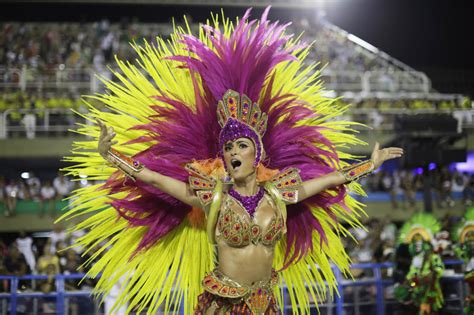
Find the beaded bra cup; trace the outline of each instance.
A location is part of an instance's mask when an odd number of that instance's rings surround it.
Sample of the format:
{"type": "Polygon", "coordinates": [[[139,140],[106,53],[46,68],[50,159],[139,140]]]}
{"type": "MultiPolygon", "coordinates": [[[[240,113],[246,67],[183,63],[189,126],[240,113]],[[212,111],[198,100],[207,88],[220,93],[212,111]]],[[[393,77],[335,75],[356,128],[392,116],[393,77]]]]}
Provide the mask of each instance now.
{"type": "MultiPolygon", "coordinates": [[[[256,245],[260,243],[266,246],[273,246],[280,240],[284,233],[284,221],[281,214],[275,213],[269,224],[264,228],[254,222],[252,218],[243,206],[234,198],[231,195],[227,194],[221,208],[220,214],[217,223],[217,239],[223,239],[230,247],[244,247],[251,243],[256,245]],[[241,208],[242,211],[237,212],[235,208],[241,208]]],[[[256,209],[258,210],[262,205],[263,201],[266,200],[274,210],[277,207],[271,204],[267,194],[260,202],[256,209]]]]}
{"type": "MultiPolygon", "coordinates": [[[[248,245],[252,242],[254,244],[261,243],[268,246],[273,246],[286,232],[286,204],[295,204],[298,200],[298,190],[302,182],[299,174],[299,170],[295,168],[289,168],[284,170],[273,177],[268,181],[264,183],[265,195],[261,200],[267,200],[276,213],[270,223],[264,229],[255,223],[243,205],[237,200],[233,198],[228,194],[223,194],[222,181],[202,172],[191,164],[186,164],[186,169],[190,175],[188,178],[189,184],[201,202],[202,208],[208,210],[206,219],[208,237],[213,244],[216,240],[216,236],[223,238],[231,247],[242,247],[248,245]],[[216,227],[219,234],[216,235],[216,227]],[[236,211],[239,207],[241,211],[236,211]],[[242,215],[238,212],[244,212],[242,215]]],[[[259,205],[256,209],[258,213],[259,205]]]]}

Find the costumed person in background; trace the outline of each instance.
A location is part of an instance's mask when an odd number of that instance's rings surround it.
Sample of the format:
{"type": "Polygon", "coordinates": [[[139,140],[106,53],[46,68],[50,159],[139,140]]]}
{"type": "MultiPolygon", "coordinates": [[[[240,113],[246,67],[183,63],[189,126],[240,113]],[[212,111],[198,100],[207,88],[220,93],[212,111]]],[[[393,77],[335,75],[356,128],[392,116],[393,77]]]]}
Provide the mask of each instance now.
{"type": "Polygon", "coordinates": [[[97,121],[100,127],[85,125],[77,132],[99,138],[98,153],[96,140],[75,143],[74,156],[66,159],[76,164],[68,169],[72,176],[86,175],[93,180],[106,180],[105,184],[86,187],[76,191],[72,210],[64,218],[100,211],[85,219],[75,227],[91,231],[76,241],[78,245],[90,249],[102,240],[110,239],[91,259],[103,254],[87,273],[94,278],[101,273],[95,292],[107,294],[123,275],[127,279],[117,300],[116,309],[128,301],[128,311],[155,313],[161,304],[167,312],[178,309],[183,301],[185,313],[206,314],[280,314],[284,280],[294,312],[309,313],[309,293],[314,301],[325,299],[327,282],[332,297],[337,285],[331,263],[348,276],[350,261],[339,238],[349,235],[343,223],[360,228],[359,216],[364,213],[359,203],[347,193],[347,183],[355,193],[364,194],[355,180],[370,173],[385,161],[402,156],[402,149],[375,146],[370,160],[360,161],[351,165],[341,159],[355,159],[351,155],[338,150],[360,142],[351,131],[351,122],[334,120],[348,109],[323,95],[315,64],[307,66],[302,62],[311,48],[284,34],[287,25],[268,22],[266,9],[260,20],[248,20],[250,10],[234,25],[227,19],[214,16],[212,21],[203,26],[198,38],[178,27],[168,43],[158,38],[158,45],[134,46],[139,56],[138,66],[118,61],[121,72],[114,73],[122,84],[104,80],[109,93],[93,96],[107,105],[109,112],[102,112],[91,106],[87,119],[97,121]],[[112,148],[113,144],[120,144],[120,151],[112,148]]]}
{"type": "Polygon", "coordinates": [[[441,226],[438,220],[430,214],[420,213],[415,215],[402,226],[399,237],[399,241],[409,245],[409,250],[412,256],[412,262],[404,284],[395,288],[395,295],[398,300],[404,303],[410,303],[416,307],[420,315],[436,314],[441,308],[444,302],[440,284],[440,279],[444,270],[444,265],[440,256],[435,252],[433,247],[434,235],[440,230],[441,226]]]}
{"type": "Polygon", "coordinates": [[[453,241],[456,242],[455,249],[456,255],[465,262],[464,271],[465,275],[464,278],[468,285],[470,290],[468,297],[466,299],[464,310],[464,314],[474,314],[474,208],[468,209],[461,222],[454,228],[453,234],[453,241]]]}

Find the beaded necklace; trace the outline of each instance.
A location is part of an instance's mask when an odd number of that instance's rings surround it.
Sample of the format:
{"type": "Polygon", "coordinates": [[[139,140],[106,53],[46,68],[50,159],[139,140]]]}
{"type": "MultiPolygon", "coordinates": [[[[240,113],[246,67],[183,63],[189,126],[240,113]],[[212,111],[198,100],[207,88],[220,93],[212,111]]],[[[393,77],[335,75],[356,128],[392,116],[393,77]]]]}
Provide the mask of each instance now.
{"type": "Polygon", "coordinates": [[[261,186],[258,191],[255,195],[249,196],[243,196],[241,195],[231,187],[228,193],[231,196],[240,202],[252,218],[253,218],[258,204],[263,197],[264,195],[264,190],[261,186]]]}

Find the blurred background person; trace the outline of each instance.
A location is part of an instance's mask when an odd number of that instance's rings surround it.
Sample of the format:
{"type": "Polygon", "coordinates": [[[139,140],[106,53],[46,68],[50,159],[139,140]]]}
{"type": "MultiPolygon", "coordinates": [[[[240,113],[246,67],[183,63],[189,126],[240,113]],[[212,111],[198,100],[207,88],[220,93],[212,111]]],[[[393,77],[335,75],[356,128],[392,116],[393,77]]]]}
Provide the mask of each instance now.
{"type": "Polygon", "coordinates": [[[28,264],[29,268],[32,273],[36,273],[36,261],[33,246],[33,239],[26,234],[25,231],[21,230],[19,235],[15,242],[16,242],[19,251],[24,255],[25,259],[28,264]]]}
{"type": "Polygon", "coordinates": [[[49,212],[50,216],[54,216],[56,212],[56,207],[55,202],[56,192],[54,188],[51,184],[51,180],[46,180],[41,188],[40,192],[41,194],[41,210],[39,211],[39,215],[43,217],[44,214],[49,212]]]}

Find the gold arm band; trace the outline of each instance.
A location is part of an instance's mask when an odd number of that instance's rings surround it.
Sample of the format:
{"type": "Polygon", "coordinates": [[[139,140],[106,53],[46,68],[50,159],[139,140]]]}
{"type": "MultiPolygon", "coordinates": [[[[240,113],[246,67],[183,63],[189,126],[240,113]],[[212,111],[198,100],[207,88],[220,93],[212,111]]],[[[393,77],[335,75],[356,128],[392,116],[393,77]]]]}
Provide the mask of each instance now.
{"type": "Polygon", "coordinates": [[[107,152],[107,161],[117,168],[121,170],[124,174],[130,178],[135,181],[135,175],[143,169],[143,165],[139,162],[127,156],[112,148],[107,152]]]}
{"type": "Polygon", "coordinates": [[[340,171],[342,175],[343,175],[347,182],[349,182],[357,180],[360,178],[368,175],[371,174],[374,169],[374,164],[372,160],[368,160],[353,164],[343,168],[340,171]]]}

